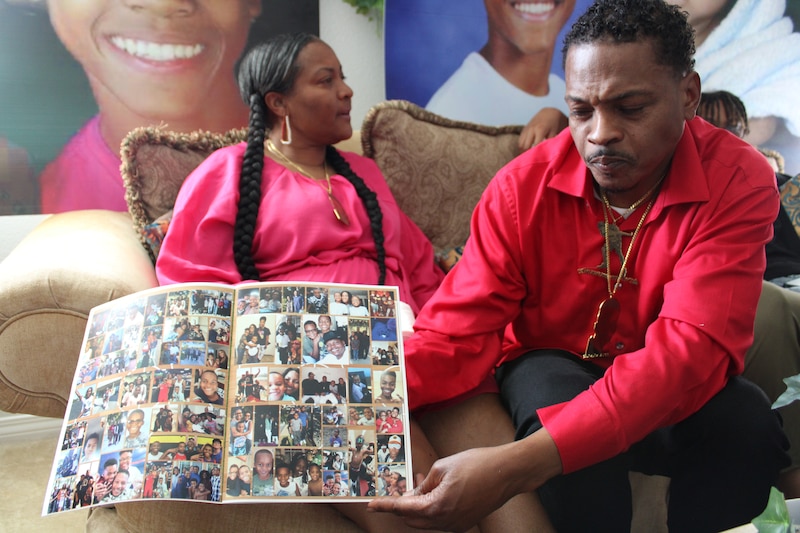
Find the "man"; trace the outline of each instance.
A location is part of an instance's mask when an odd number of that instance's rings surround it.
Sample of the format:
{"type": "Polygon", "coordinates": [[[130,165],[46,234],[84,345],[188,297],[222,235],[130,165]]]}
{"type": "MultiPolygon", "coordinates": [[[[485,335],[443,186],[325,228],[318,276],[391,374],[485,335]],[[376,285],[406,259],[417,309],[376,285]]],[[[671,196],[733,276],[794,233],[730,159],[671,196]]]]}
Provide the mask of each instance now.
{"type": "MultiPolygon", "coordinates": [[[[456,404],[494,385],[486,379],[495,369],[498,389],[517,429],[516,442],[464,452],[438,461],[413,496],[372,501],[370,507],[403,515],[410,526],[467,529],[515,495],[536,490],[557,531],[628,530],[631,517],[629,469],[671,476],[667,526],[674,531],[720,531],[749,521],[763,510],[780,469],[788,464],[785,437],[761,390],[739,377],[751,336],[765,263],[764,251],[779,204],[773,174],[766,160],[744,142],[693,117],[701,94],[700,77],[694,72],[692,30],[680,10],[659,0],[599,0],[579,19],[565,38],[564,53],[569,130],[523,154],[498,172],[476,207],[463,257],[419,315],[406,348],[411,408],[447,401],[456,404]],[[458,379],[441,379],[456,367],[458,379]]],[[[502,423],[496,416],[485,426],[502,423]]]]}
{"type": "Polygon", "coordinates": [[[319,314],[328,312],[327,294],[323,292],[319,287],[312,288],[312,294],[308,296],[307,300],[309,313],[319,314]]]}
{"type": "Polygon", "coordinates": [[[149,449],[147,456],[147,463],[151,462],[160,461],[162,457],[162,453],[160,450],[160,442],[155,440],[150,442],[149,449]]]}
{"type": "Polygon", "coordinates": [[[130,499],[133,496],[129,488],[129,477],[128,472],[121,468],[115,475],[111,483],[111,488],[102,499],[102,503],[113,502],[130,499]]]}
{"type": "Polygon", "coordinates": [[[141,430],[145,423],[145,414],[143,410],[139,409],[134,409],[128,413],[126,424],[126,436],[122,446],[125,448],[139,448],[147,445],[148,438],[147,431],[143,432],[141,430]]]}
{"type": "Polygon", "coordinates": [[[349,364],[349,349],[345,343],[346,334],[341,330],[331,330],[324,334],[323,339],[327,353],[320,359],[319,363],[329,365],[333,364],[338,365],[344,365],[349,364]]]}
{"type": "Polygon", "coordinates": [[[102,470],[94,486],[93,495],[94,500],[93,503],[98,503],[110,492],[112,483],[115,476],[119,469],[118,462],[116,458],[109,458],[104,462],[102,470]]]}

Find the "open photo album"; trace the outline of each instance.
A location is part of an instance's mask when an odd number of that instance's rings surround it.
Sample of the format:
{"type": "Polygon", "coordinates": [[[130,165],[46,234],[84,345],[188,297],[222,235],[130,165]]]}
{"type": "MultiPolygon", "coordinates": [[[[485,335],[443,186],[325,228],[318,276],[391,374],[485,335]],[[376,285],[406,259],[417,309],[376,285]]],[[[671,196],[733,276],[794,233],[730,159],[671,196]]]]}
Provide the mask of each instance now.
{"type": "Polygon", "coordinates": [[[139,292],[96,307],[90,314],[41,514],[46,515],[89,506],[150,499],[189,499],[207,502],[324,501],[363,501],[378,496],[400,496],[412,485],[402,342],[397,287],[287,282],[228,285],[207,283],[177,284],[139,292]]]}

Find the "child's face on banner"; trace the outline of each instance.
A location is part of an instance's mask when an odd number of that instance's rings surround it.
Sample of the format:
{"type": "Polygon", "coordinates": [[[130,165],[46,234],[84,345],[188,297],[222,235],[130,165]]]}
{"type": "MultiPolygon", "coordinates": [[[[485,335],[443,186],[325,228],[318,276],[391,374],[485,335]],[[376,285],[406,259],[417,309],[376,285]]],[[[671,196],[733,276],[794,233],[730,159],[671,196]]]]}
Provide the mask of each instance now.
{"type": "Polygon", "coordinates": [[[550,3],[534,2],[511,2],[507,0],[484,0],[490,30],[490,34],[495,33],[508,41],[523,54],[552,50],[557,39],[559,33],[571,15],[575,7],[576,0],[556,0],[550,3]]]}
{"type": "Polygon", "coordinates": [[[221,83],[232,84],[234,65],[244,49],[252,20],[260,14],[261,0],[200,0],[188,2],[169,0],[126,1],[115,0],[48,0],[50,20],[60,40],[85,70],[99,104],[112,99],[141,115],[167,120],[198,111],[213,100],[215,87],[221,83]]]}

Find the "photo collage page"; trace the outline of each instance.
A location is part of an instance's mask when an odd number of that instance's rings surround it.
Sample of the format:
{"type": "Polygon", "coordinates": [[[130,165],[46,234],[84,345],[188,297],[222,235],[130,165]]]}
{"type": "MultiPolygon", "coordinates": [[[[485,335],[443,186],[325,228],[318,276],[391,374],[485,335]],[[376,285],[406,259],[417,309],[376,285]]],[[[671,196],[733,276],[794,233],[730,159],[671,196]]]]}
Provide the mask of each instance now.
{"type": "Polygon", "coordinates": [[[407,412],[396,311],[396,288],[334,285],[262,284],[233,288],[216,285],[177,285],[132,295],[100,307],[91,313],[62,435],[42,514],[136,499],[190,499],[215,502],[278,497],[351,499],[403,495],[408,484],[407,412]]]}

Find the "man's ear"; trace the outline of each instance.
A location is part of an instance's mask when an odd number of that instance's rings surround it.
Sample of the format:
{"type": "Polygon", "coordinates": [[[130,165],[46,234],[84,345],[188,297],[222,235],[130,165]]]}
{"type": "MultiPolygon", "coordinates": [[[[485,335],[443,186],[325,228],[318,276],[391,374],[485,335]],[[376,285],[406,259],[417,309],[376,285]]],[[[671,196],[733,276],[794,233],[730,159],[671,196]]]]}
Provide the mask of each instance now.
{"type": "Polygon", "coordinates": [[[690,121],[696,116],[696,112],[700,102],[701,96],[701,82],[699,74],[693,70],[681,80],[684,102],[684,114],[685,120],[690,121]]]}

